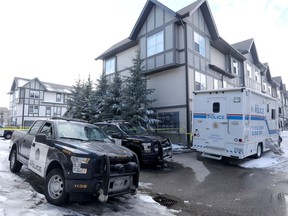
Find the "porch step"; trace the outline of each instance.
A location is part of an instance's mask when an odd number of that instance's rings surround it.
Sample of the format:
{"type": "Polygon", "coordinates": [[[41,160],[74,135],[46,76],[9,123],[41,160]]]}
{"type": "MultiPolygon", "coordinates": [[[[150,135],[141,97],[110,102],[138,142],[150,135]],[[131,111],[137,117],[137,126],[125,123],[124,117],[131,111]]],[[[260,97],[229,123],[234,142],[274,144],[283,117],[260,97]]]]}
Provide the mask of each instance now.
{"type": "Polygon", "coordinates": [[[284,154],[283,150],[281,149],[277,142],[276,142],[270,138],[268,138],[267,140],[266,138],[266,143],[265,143],[267,147],[271,149],[274,154],[276,154],[280,155],[284,154]]]}

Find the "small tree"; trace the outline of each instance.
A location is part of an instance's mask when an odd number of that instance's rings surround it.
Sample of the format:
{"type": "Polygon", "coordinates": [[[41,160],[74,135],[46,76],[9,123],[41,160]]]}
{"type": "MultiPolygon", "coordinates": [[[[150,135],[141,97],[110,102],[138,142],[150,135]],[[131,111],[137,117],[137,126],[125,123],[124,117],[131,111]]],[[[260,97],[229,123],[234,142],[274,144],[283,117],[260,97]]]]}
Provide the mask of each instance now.
{"type": "Polygon", "coordinates": [[[65,114],[65,116],[67,116],[75,118],[83,119],[83,115],[84,99],[84,94],[83,89],[84,83],[78,78],[77,82],[76,80],[76,85],[72,86],[72,93],[70,98],[67,102],[68,104],[67,112],[65,114]]]}
{"type": "Polygon", "coordinates": [[[149,109],[153,100],[149,99],[149,97],[154,91],[154,89],[147,89],[146,81],[147,81],[144,75],[144,68],[140,50],[136,51],[136,56],[132,59],[133,65],[129,72],[131,76],[126,78],[125,83],[123,98],[124,105],[123,107],[123,111],[122,115],[125,120],[141,125],[145,125],[149,124],[154,120],[149,117],[154,113],[149,109]]]}
{"type": "Polygon", "coordinates": [[[98,85],[96,86],[96,90],[94,96],[94,110],[95,116],[94,120],[97,121],[103,121],[101,120],[105,119],[105,102],[107,98],[108,90],[109,87],[107,78],[105,74],[105,72],[104,71],[98,80],[97,79],[98,85]]]}
{"type": "Polygon", "coordinates": [[[109,87],[107,93],[106,99],[104,103],[103,109],[104,115],[102,116],[106,119],[104,120],[115,119],[120,119],[123,105],[122,98],[122,80],[118,71],[116,71],[114,75],[113,82],[109,84],[109,87]]]}

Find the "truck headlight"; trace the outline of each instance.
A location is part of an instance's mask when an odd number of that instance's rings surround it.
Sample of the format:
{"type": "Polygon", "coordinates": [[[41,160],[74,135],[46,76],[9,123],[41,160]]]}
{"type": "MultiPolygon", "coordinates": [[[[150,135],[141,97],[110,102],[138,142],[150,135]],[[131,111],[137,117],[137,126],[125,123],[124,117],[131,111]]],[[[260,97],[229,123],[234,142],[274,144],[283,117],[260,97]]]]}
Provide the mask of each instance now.
{"type": "Polygon", "coordinates": [[[147,152],[151,152],[151,143],[142,143],[143,148],[144,146],[144,151],[147,152]]]}
{"type": "Polygon", "coordinates": [[[88,164],[88,163],[90,159],[90,158],[77,157],[73,156],[72,155],[71,159],[73,166],[73,170],[72,168],[73,173],[86,174],[87,172],[87,168],[81,168],[81,165],[84,164],[88,164]]]}

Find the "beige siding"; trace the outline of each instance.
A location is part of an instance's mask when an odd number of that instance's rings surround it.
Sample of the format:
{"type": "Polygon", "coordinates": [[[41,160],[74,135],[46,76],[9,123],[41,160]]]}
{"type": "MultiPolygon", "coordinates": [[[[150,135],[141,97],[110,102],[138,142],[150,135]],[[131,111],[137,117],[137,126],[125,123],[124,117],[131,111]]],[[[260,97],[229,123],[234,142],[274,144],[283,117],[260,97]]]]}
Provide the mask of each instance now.
{"type": "Polygon", "coordinates": [[[132,66],[133,65],[132,60],[135,57],[138,46],[135,46],[122,52],[118,54],[117,55],[117,70],[120,71],[124,70],[132,66]]]}
{"type": "Polygon", "coordinates": [[[225,55],[214,48],[212,47],[210,47],[211,63],[211,64],[215,65],[224,70],[226,70],[225,65],[225,55]]]}
{"type": "Polygon", "coordinates": [[[184,105],[185,103],[185,97],[186,93],[185,88],[185,74],[184,67],[181,68],[169,70],[164,72],[159,73],[148,76],[147,87],[149,88],[156,89],[151,97],[151,98],[156,99],[157,99],[157,101],[153,103],[153,107],[173,106],[184,105]]]}

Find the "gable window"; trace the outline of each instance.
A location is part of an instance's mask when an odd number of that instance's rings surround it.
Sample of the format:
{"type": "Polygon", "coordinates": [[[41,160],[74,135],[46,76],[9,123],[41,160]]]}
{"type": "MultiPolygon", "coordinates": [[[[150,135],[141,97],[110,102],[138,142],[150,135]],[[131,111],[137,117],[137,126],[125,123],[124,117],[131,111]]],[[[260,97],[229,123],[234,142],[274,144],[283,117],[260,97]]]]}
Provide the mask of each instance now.
{"type": "Polygon", "coordinates": [[[195,90],[201,90],[206,89],[206,75],[205,75],[201,73],[196,71],[195,74],[195,90]]]}
{"type": "Polygon", "coordinates": [[[258,70],[255,70],[255,81],[259,83],[260,83],[260,74],[258,70]]]}
{"type": "Polygon", "coordinates": [[[37,114],[39,110],[39,106],[33,105],[29,105],[28,112],[28,113],[33,114],[37,114]]]}
{"type": "Polygon", "coordinates": [[[248,77],[252,78],[252,68],[250,64],[247,64],[247,73],[248,77]]]}
{"type": "Polygon", "coordinates": [[[239,62],[234,59],[233,60],[233,70],[234,74],[239,75],[240,75],[240,73],[239,70],[240,72],[239,62]]]}
{"type": "Polygon", "coordinates": [[[61,95],[62,94],[58,93],[56,95],[56,102],[61,102],[61,95]]]}
{"type": "Polygon", "coordinates": [[[105,74],[110,74],[115,72],[115,57],[108,59],[105,61],[105,74]]]}
{"type": "Polygon", "coordinates": [[[163,31],[160,32],[151,36],[147,38],[147,57],[151,56],[164,51],[164,35],[163,31]]]}
{"type": "Polygon", "coordinates": [[[39,91],[30,90],[30,98],[35,98],[35,99],[39,98],[39,91]]]}
{"type": "Polygon", "coordinates": [[[271,86],[268,86],[268,92],[271,94],[272,93],[271,86]]]}
{"type": "Polygon", "coordinates": [[[205,38],[198,34],[199,33],[194,32],[194,47],[195,51],[203,56],[205,56],[205,38]]]}

